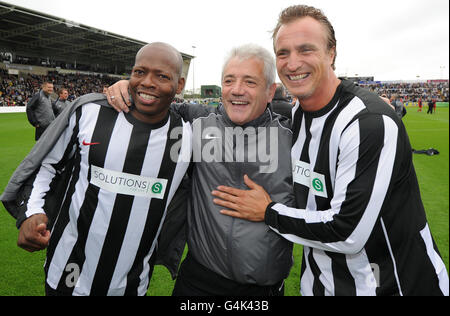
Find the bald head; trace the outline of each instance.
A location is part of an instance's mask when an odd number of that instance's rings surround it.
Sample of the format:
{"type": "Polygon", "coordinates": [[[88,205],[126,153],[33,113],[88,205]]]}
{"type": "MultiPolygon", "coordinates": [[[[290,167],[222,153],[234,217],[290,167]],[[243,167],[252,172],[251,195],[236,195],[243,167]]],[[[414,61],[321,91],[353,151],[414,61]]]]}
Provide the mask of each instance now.
{"type": "Polygon", "coordinates": [[[136,55],[135,64],[137,64],[140,58],[146,57],[149,52],[156,52],[154,51],[162,52],[167,58],[169,63],[174,67],[179,77],[183,76],[182,75],[183,63],[183,59],[181,53],[177,49],[170,45],[166,43],[160,42],[154,42],[156,43],[151,43],[144,46],[140,49],[136,55]]]}
{"type": "Polygon", "coordinates": [[[153,43],[146,45],[140,49],[136,56],[135,64],[132,70],[129,82],[129,89],[130,95],[134,102],[134,106],[131,114],[139,120],[153,124],[162,121],[166,116],[169,110],[171,104],[175,96],[183,91],[185,84],[185,80],[182,76],[182,70],[183,62],[181,54],[173,47],[164,43],[153,43]]]}

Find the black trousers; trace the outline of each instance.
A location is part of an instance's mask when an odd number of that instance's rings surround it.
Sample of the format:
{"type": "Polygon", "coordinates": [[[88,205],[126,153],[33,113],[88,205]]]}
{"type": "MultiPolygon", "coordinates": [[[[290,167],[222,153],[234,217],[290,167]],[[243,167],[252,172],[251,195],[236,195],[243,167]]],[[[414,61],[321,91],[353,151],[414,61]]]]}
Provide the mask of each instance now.
{"type": "Polygon", "coordinates": [[[226,278],[208,269],[199,263],[188,253],[186,258],[181,265],[172,295],[175,296],[284,296],[284,279],[272,286],[260,286],[252,284],[241,284],[226,278]]]}

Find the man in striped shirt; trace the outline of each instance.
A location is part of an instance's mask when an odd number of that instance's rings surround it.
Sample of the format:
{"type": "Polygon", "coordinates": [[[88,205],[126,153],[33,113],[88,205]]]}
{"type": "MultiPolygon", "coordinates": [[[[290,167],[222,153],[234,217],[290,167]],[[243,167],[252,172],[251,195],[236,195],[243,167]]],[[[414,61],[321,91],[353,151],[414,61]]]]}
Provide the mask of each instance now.
{"type": "MultiPolygon", "coordinates": [[[[26,204],[25,219],[21,225],[18,244],[30,252],[48,247],[46,265],[46,295],[146,295],[157,241],[168,206],[189,166],[192,148],[191,141],[192,127],[169,109],[170,105],[176,94],[181,92],[185,83],[182,77],[182,57],[176,49],[164,43],[154,43],[143,47],[137,54],[130,81],[130,90],[134,105],[129,113],[118,113],[108,106],[105,97],[101,100],[80,105],[70,117],[68,126],[62,132],[56,143],[44,158],[32,184],[33,188],[26,204]],[[55,221],[51,233],[46,226],[49,219],[55,221]],[[62,185],[60,180],[66,177],[66,185],[62,185]]],[[[45,136],[33,151],[39,150],[38,146],[45,146],[45,136]]],[[[51,130],[44,135],[50,138],[51,130]]]]}
{"type": "Polygon", "coordinates": [[[286,239],[304,245],[301,284],[302,295],[448,295],[449,282],[447,272],[430,232],[427,222],[413,165],[410,143],[404,126],[396,114],[375,95],[335,76],[336,41],[332,25],[320,10],[306,6],[294,6],[283,10],[273,36],[279,77],[291,93],[299,99],[294,109],[292,158],[294,187],[297,207],[291,208],[272,200],[262,187],[245,177],[250,190],[239,190],[221,186],[213,193],[217,198],[216,203],[231,210],[222,210],[223,214],[255,221],[263,221],[286,239]]]}

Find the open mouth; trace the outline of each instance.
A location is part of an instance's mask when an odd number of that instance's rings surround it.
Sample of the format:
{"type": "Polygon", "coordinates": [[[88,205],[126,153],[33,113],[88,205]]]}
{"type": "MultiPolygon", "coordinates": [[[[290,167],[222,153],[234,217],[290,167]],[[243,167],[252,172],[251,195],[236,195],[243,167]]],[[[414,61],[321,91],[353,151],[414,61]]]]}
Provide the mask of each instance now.
{"type": "Polygon", "coordinates": [[[239,106],[244,106],[249,104],[249,102],[245,101],[230,101],[232,105],[239,106]]]}
{"type": "Polygon", "coordinates": [[[137,102],[145,106],[151,106],[158,102],[159,98],[157,96],[150,94],[141,91],[136,93],[137,97],[137,102]]]}
{"type": "Polygon", "coordinates": [[[304,73],[306,74],[292,75],[288,75],[289,80],[294,81],[298,81],[303,80],[309,77],[311,75],[308,73],[304,73]]]}
{"type": "Polygon", "coordinates": [[[158,98],[152,95],[141,92],[139,92],[138,95],[143,99],[147,101],[152,101],[157,99],[158,98]]]}

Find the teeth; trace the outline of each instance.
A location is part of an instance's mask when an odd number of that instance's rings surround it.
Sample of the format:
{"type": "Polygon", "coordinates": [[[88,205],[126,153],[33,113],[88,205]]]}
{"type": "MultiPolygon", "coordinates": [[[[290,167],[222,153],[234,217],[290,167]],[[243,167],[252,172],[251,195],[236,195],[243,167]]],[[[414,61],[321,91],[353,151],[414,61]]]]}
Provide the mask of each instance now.
{"type": "Polygon", "coordinates": [[[305,78],[309,75],[307,74],[302,74],[304,75],[290,76],[289,75],[290,80],[300,80],[305,78]]]}
{"type": "Polygon", "coordinates": [[[247,103],[248,102],[236,101],[232,101],[232,104],[235,105],[246,105],[247,103]]]}
{"type": "Polygon", "coordinates": [[[146,100],[155,100],[156,98],[156,97],[143,93],[139,93],[140,97],[141,97],[146,100]]]}

